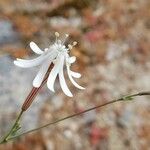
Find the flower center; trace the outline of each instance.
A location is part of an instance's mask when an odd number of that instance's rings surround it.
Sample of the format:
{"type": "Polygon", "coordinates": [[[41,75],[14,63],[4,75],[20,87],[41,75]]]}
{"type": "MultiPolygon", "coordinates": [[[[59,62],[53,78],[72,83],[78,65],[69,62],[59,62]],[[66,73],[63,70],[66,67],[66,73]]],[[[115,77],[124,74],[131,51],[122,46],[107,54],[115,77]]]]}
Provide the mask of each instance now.
{"type": "Polygon", "coordinates": [[[62,43],[58,44],[60,43],[55,43],[54,45],[56,50],[60,52],[66,52],[68,50],[65,45],[61,44],[62,43]]]}

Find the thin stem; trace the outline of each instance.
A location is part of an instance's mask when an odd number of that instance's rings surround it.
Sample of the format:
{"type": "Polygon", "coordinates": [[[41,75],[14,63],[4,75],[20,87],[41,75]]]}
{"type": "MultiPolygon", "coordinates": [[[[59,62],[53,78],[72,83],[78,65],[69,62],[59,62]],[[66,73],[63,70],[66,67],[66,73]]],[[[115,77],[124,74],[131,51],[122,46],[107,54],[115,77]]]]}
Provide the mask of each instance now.
{"type": "Polygon", "coordinates": [[[129,95],[121,97],[121,98],[107,102],[94,107],[92,107],[83,111],[73,114],[63,118],[57,120],[46,124],[42,126],[28,131],[15,136],[9,138],[8,140],[12,140],[21,136],[28,134],[32,132],[34,132],[38,130],[40,130],[44,128],[58,123],[65,120],[81,115],[85,113],[93,110],[99,108],[103,107],[107,105],[121,101],[124,101],[131,100],[135,97],[139,96],[143,96],[150,95],[150,92],[139,92],[141,93],[133,94],[129,95]]]}
{"type": "Polygon", "coordinates": [[[17,127],[21,117],[23,115],[23,111],[21,111],[16,119],[15,123],[14,124],[10,130],[3,139],[0,143],[4,143],[8,141],[9,137],[12,133],[16,127],[17,127]]]}

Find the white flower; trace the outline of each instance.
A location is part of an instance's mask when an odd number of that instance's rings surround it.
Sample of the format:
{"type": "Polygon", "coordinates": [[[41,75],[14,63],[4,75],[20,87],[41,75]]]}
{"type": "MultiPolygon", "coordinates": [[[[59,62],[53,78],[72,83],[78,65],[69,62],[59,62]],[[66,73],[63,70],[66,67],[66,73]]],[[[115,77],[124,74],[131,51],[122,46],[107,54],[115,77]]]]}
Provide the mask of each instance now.
{"type": "Polygon", "coordinates": [[[73,45],[70,45],[69,43],[68,47],[65,46],[65,42],[68,37],[68,34],[66,34],[65,38],[63,41],[58,39],[59,35],[58,31],[54,34],[56,35],[56,39],[55,43],[51,45],[43,51],[33,42],[30,42],[30,47],[35,53],[40,55],[40,56],[36,58],[31,60],[27,60],[19,59],[17,58],[14,62],[14,64],[18,66],[23,68],[27,68],[36,66],[40,65],[41,66],[39,71],[33,81],[33,86],[38,88],[41,84],[50,65],[52,62],[54,65],[54,66],[51,71],[48,78],[47,82],[47,86],[50,90],[54,92],[54,85],[57,75],[59,78],[60,85],[63,91],[67,96],[71,97],[73,96],[66,83],[64,76],[64,72],[63,70],[65,65],[67,69],[67,73],[70,80],[74,86],[80,89],[84,89],[84,88],[77,84],[73,78],[80,78],[81,76],[82,75],[78,73],[70,70],[70,65],[76,61],[76,56],[70,57],[68,53],[72,48],[74,46],[78,43],[77,42],[73,42],[73,45]]]}

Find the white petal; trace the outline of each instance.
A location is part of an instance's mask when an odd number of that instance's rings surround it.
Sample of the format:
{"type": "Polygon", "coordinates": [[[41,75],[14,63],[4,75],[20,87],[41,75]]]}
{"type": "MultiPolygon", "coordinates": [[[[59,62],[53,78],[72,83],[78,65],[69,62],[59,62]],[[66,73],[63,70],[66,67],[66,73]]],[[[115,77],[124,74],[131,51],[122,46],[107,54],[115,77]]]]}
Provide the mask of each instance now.
{"type": "Polygon", "coordinates": [[[45,55],[46,54],[43,54],[40,56],[36,58],[31,60],[25,60],[16,58],[18,59],[14,61],[14,64],[20,67],[27,68],[36,66],[40,65],[43,61],[49,57],[52,58],[50,57],[54,57],[55,54],[52,50],[52,52],[45,55]]]}
{"type": "Polygon", "coordinates": [[[64,62],[64,58],[63,58],[60,68],[59,77],[60,85],[63,91],[67,96],[72,97],[73,97],[73,96],[66,83],[64,76],[63,70],[64,62]]]}
{"type": "Polygon", "coordinates": [[[67,65],[67,72],[70,80],[74,86],[80,89],[85,89],[85,88],[77,84],[74,80],[71,75],[71,73],[69,65],[67,65]]]}
{"type": "Polygon", "coordinates": [[[69,57],[68,61],[70,62],[68,63],[72,63],[71,64],[75,62],[76,61],[76,57],[74,56],[70,57],[69,57]]]}
{"type": "Polygon", "coordinates": [[[43,52],[37,45],[36,43],[32,42],[30,42],[30,48],[37,54],[42,54],[43,52]]]}
{"type": "Polygon", "coordinates": [[[41,64],[43,65],[41,66],[39,71],[33,81],[33,86],[36,87],[40,87],[40,86],[42,82],[49,67],[51,63],[51,60],[48,59],[45,63],[41,64]]]}
{"type": "Polygon", "coordinates": [[[29,61],[27,59],[26,62],[18,61],[20,60],[15,60],[14,63],[15,65],[20,67],[25,68],[33,67],[39,65],[40,65],[41,62],[31,63],[27,62],[29,61]]]}
{"type": "Polygon", "coordinates": [[[53,68],[50,73],[49,77],[48,78],[47,85],[50,90],[54,92],[54,83],[58,74],[58,73],[60,69],[61,63],[61,59],[60,61],[61,57],[57,57],[56,61],[53,68]]]}
{"type": "Polygon", "coordinates": [[[81,74],[73,71],[70,71],[71,75],[75,78],[80,78],[81,76],[81,74]]]}
{"type": "Polygon", "coordinates": [[[14,64],[20,67],[26,68],[31,67],[33,67],[41,64],[45,59],[46,58],[42,55],[34,59],[30,60],[16,59],[18,60],[14,61],[14,64]]]}

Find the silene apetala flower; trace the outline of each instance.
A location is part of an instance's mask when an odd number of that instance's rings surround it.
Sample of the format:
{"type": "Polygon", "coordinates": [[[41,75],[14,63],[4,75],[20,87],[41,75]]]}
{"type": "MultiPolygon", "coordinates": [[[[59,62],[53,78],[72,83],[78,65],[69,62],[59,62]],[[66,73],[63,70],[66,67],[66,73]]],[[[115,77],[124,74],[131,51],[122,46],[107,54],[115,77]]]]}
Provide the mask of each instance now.
{"type": "Polygon", "coordinates": [[[39,55],[41,55],[36,58],[31,60],[25,60],[17,58],[14,62],[14,64],[18,66],[23,68],[27,68],[41,65],[39,71],[33,81],[33,86],[37,88],[41,86],[42,82],[44,79],[46,73],[47,73],[49,66],[53,63],[54,65],[49,75],[47,82],[47,86],[50,90],[54,92],[54,85],[57,75],[59,78],[60,85],[63,91],[67,96],[71,97],[73,96],[66,83],[64,76],[64,65],[67,70],[67,73],[70,80],[74,86],[80,89],[84,89],[83,87],[77,84],[73,78],[80,78],[81,76],[81,74],[70,70],[71,64],[72,64],[76,61],[76,57],[74,56],[70,57],[69,54],[70,50],[77,44],[77,42],[73,42],[72,46],[70,43],[67,47],[65,44],[65,42],[69,35],[67,34],[66,34],[64,39],[62,40],[59,39],[59,33],[57,32],[55,32],[56,39],[54,44],[50,45],[49,47],[44,49],[44,51],[39,48],[34,42],[30,42],[30,47],[33,51],[34,52],[39,55]]]}

